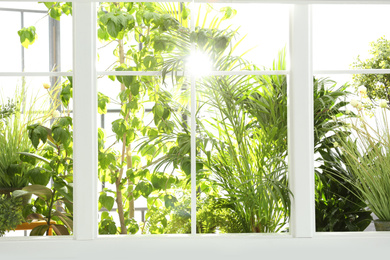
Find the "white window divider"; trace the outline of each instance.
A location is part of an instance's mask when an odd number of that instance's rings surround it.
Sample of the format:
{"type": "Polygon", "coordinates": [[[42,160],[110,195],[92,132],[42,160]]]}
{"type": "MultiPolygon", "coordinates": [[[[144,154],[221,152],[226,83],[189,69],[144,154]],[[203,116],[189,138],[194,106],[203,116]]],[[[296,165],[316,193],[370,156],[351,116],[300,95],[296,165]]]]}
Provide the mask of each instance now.
{"type": "Polygon", "coordinates": [[[97,156],[97,100],[96,75],[96,3],[82,2],[77,1],[73,5],[73,47],[74,51],[73,62],[74,73],[73,82],[74,118],[74,223],[74,238],[77,240],[88,240],[97,238],[98,222],[97,217],[98,213],[97,200],[97,167],[98,163],[97,156]]]}
{"type": "Polygon", "coordinates": [[[315,230],[314,184],[314,146],[313,91],[312,57],[311,34],[311,5],[295,5],[291,7],[290,18],[290,73],[288,76],[288,153],[289,183],[292,194],[290,229],[291,234],[295,237],[313,237],[315,230]]]}

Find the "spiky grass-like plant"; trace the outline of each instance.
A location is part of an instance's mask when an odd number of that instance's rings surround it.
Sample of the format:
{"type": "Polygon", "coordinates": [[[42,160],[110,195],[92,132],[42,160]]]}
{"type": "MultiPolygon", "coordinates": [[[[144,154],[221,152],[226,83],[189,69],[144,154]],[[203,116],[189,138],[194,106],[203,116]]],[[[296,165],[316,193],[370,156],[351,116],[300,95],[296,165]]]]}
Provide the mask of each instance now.
{"type": "Polygon", "coordinates": [[[373,118],[376,123],[372,124],[365,118],[360,110],[358,120],[353,120],[350,125],[352,132],[351,136],[345,138],[341,138],[340,145],[349,166],[352,172],[352,176],[348,177],[344,177],[358,192],[357,196],[361,197],[361,200],[366,202],[368,206],[372,211],[380,220],[390,221],[390,127],[388,119],[388,110],[382,107],[381,111],[373,118]]]}
{"type": "MultiPolygon", "coordinates": [[[[49,100],[44,98],[48,96],[36,94],[32,96],[26,96],[27,90],[27,86],[23,85],[16,88],[13,100],[16,105],[14,114],[4,119],[4,121],[0,128],[0,188],[6,188],[10,189],[15,188],[22,188],[28,184],[28,180],[25,175],[31,166],[21,162],[19,152],[30,151],[33,147],[28,137],[27,126],[39,121],[43,122],[52,117],[51,113],[54,108],[47,109],[45,106],[49,100]]],[[[5,99],[1,98],[0,102],[5,103],[5,99]]],[[[59,91],[57,87],[55,91],[59,91]]]]}

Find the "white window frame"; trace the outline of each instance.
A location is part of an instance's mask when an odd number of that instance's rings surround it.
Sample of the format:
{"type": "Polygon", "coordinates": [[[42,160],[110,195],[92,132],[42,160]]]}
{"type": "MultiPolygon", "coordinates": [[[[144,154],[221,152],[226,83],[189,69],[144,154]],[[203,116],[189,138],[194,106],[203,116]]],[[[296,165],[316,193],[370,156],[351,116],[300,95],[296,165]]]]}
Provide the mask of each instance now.
{"type": "MultiPolygon", "coordinates": [[[[276,72],[288,75],[288,143],[290,187],[294,196],[291,211],[290,234],[234,234],[212,235],[154,235],[132,236],[98,236],[97,201],[98,188],[97,177],[97,94],[96,80],[98,73],[96,69],[96,3],[91,0],[73,0],[73,30],[74,138],[74,235],[70,237],[13,237],[0,239],[0,259],[46,259],[50,258],[71,259],[112,259],[116,258],[151,259],[223,259],[252,258],[266,259],[270,258],[283,259],[327,259],[331,258],[342,259],[364,259],[378,257],[385,259],[389,258],[390,232],[346,233],[315,233],[314,196],[313,93],[313,74],[344,73],[354,74],[358,71],[313,71],[312,64],[311,4],[390,4],[390,0],[359,0],[355,1],[349,0],[225,0],[225,2],[250,3],[275,3],[292,4],[290,16],[289,67],[287,72],[276,72]]],[[[0,76],[58,76],[62,73],[8,73],[0,72],[0,76]]],[[[359,71],[365,73],[370,71],[359,71]]],[[[31,0],[23,1],[36,2],[31,0]]]]}

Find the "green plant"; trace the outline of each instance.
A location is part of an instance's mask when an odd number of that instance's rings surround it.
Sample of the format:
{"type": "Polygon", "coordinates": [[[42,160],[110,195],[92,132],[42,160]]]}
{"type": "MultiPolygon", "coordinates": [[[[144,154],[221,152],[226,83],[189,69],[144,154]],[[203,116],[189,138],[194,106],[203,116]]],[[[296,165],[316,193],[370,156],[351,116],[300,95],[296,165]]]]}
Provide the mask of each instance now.
{"type": "Polygon", "coordinates": [[[335,148],[331,147],[321,151],[321,155],[322,165],[316,168],[316,188],[315,199],[316,221],[316,229],[318,232],[333,231],[364,231],[371,222],[371,211],[367,209],[367,204],[357,195],[359,191],[345,179],[351,177],[353,171],[349,165],[344,155],[339,148],[335,148]]]}
{"type": "Polygon", "coordinates": [[[24,220],[22,213],[22,199],[20,198],[13,198],[6,195],[0,195],[0,237],[4,235],[6,231],[15,230],[16,226],[22,223],[24,220]]]}
{"type": "Polygon", "coordinates": [[[36,124],[28,126],[28,136],[36,150],[38,148],[41,141],[44,146],[41,152],[43,156],[33,153],[29,153],[21,152],[20,154],[25,161],[36,160],[45,163],[28,171],[26,176],[32,185],[27,186],[20,190],[14,192],[12,196],[17,197],[27,194],[33,194],[38,197],[33,204],[35,208],[34,213],[41,213],[46,217],[47,225],[38,226],[32,230],[31,235],[42,235],[49,230],[50,222],[54,217],[63,224],[51,225],[57,235],[67,235],[73,228],[72,220],[73,206],[73,164],[72,155],[73,151],[72,144],[72,118],[65,116],[60,116],[55,120],[50,129],[39,124],[36,124]],[[46,187],[51,179],[53,184],[51,188],[46,187]]]}
{"type": "Polygon", "coordinates": [[[340,178],[345,181],[354,188],[353,193],[367,204],[374,214],[381,220],[390,220],[390,198],[389,194],[390,188],[390,129],[386,108],[380,108],[380,110],[374,118],[374,124],[364,117],[362,111],[358,111],[358,119],[352,120],[350,125],[352,136],[346,136],[340,135],[339,142],[340,148],[344,155],[347,163],[352,173],[348,176],[339,175],[335,173],[335,176],[340,178]]]}
{"type": "Polygon", "coordinates": [[[12,100],[8,99],[8,103],[0,104],[0,120],[3,120],[1,121],[0,121],[3,125],[4,122],[2,121],[11,116],[15,113],[16,105],[12,100]]]}
{"type": "Polygon", "coordinates": [[[316,230],[321,232],[328,231],[363,231],[369,224],[371,220],[370,212],[366,210],[367,205],[360,198],[355,195],[353,187],[340,178],[334,179],[334,173],[345,176],[350,176],[352,170],[348,166],[345,157],[338,148],[334,146],[338,135],[342,133],[347,134],[348,132],[344,128],[346,124],[341,118],[355,117],[354,113],[346,111],[347,102],[345,101],[350,94],[347,90],[348,83],[336,88],[336,82],[326,79],[314,79],[314,124],[315,128],[314,149],[317,157],[315,172],[315,185],[316,189],[315,198],[316,220],[316,230]]]}
{"type": "Polygon", "coordinates": [[[50,128],[44,126],[44,122],[27,126],[28,136],[32,145],[36,149],[34,153],[26,152],[19,152],[20,157],[23,162],[29,163],[34,162],[35,167],[26,172],[24,177],[31,185],[24,187],[23,189],[14,191],[12,195],[18,197],[28,195],[36,195],[37,197],[31,204],[29,208],[30,213],[29,218],[42,218],[42,214],[47,223],[46,225],[38,226],[31,231],[30,235],[42,235],[49,232],[50,225],[57,235],[68,235],[72,230],[73,226],[72,222],[73,204],[73,163],[72,156],[73,152],[72,123],[72,118],[62,115],[57,111],[53,122],[50,128]],[[58,223],[53,225],[50,224],[54,218],[58,223]],[[52,188],[47,187],[50,181],[52,182],[52,188]]]}
{"type": "Polygon", "coordinates": [[[7,117],[2,118],[3,124],[0,124],[0,188],[11,190],[17,188],[21,188],[27,185],[30,182],[26,176],[27,171],[35,165],[35,161],[33,160],[22,161],[18,152],[28,152],[34,150],[28,138],[28,134],[26,128],[29,124],[32,124],[40,120],[44,120],[51,117],[50,110],[43,109],[45,102],[41,97],[35,96],[27,98],[23,95],[27,91],[27,87],[23,86],[16,89],[13,99],[15,103],[11,104],[8,99],[8,103],[3,100],[3,115],[7,117]],[[43,110],[46,112],[42,113],[36,112],[37,111],[43,110]]]}
{"type": "MultiPolygon", "coordinates": [[[[239,232],[275,232],[282,231],[289,220],[290,198],[291,193],[288,188],[286,157],[287,153],[287,137],[286,88],[284,76],[257,77],[239,76],[225,76],[221,77],[209,77],[200,83],[199,92],[201,93],[200,102],[203,112],[210,119],[202,121],[200,135],[204,137],[202,151],[205,157],[205,166],[212,172],[210,176],[222,190],[220,201],[222,205],[232,211],[239,222],[242,228],[239,232]]],[[[284,66],[275,62],[275,67],[284,66]]]]}
{"type": "MultiPolygon", "coordinates": [[[[390,83],[390,74],[357,74],[353,76],[353,80],[356,90],[361,86],[366,87],[367,91],[367,97],[373,101],[378,101],[382,99],[386,100],[389,105],[390,101],[390,93],[389,89],[390,83]]],[[[359,56],[352,66],[356,69],[390,69],[389,55],[390,57],[390,41],[382,37],[375,41],[371,43],[371,48],[369,52],[371,55],[371,57],[365,60],[361,60],[359,56]]]]}

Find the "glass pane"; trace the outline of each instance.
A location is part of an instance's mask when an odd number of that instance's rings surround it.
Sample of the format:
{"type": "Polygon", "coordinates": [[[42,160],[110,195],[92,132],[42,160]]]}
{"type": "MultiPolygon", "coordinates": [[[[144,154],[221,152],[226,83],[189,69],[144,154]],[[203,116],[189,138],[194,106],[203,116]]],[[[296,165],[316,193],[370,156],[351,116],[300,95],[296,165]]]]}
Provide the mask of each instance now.
{"type": "Polygon", "coordinates": [[[161,77],[139,76],[116,76],[113,81],[105,77],[98,79],[99,103],[99,111],[102,123],[99,132],[99,181],[101,185],[99,192],[99,234],[151,234],[184,233],[190,232],[190,159],[189,127],[187,122],[189,118],[188,105],[188,84],[183,77],[177,78],[174,85],[168,79],[164,85],[161,77]]]}
{"type": "Polygon", "coordinates": [[[196,28],[194,36],[195,41],[200,52],[206,53],[212,63],[211,68],[218,71],[235,70],[251,70],[255,66],[262,69],[265,68],[272,69],[274,60],[280,51],[284,50],[287,45],[289,36],[289,5],[273,4],[242,4],[232,3],[230,4],[215,3],[207,4],[195,5],[196,12],[196,28]],[[228,66],[222,64],[221,60],[229,60],[228,66]]]}
{"type": "Polygon", "coordinates": [[[188,37],[189,11],[187,4],[181,3],[105,3],[98,6],[98,70],[123,71],[131,71],[136,76],[100,76],[98,80],[100,122],[103,129],[99,129],[99,180],[102,186],[99,196],[99,234],[149,234],[190,233],[190,174],[189,109],[188,93],[190,84],[185,77],[176,75],[177,70],[182,69],[182,65],[175,63],[176,53],[172,49],[174,45],[184,43],[174,41],[180,30],[188,37]],[[146,71],[164,71],[162,76],[139,76],[146,71]]]}
{"type": "Polygon", "coordinates": [[[65,90],[70,83],[66,78],[59,80],[51,88],[50,83],[55,79],[47,77],[25,77],[21,78],[9,77],[0,77],[0,147],[0,204],[1,208],[0,219],[0,235],[10,236],[37,235],[68,235],[72,233],[73,196],[72,143],[72,119],[71,112],[62,104],[72,95],[65,90]],[[14,232],[6,231],[14,229],[18,230],[14,232]],[[48,229],[50,222],[52,228],[48,229]]]}
{"type": "MultiPolygon", "coordinates": [[[[114,65],[119,53],[126,50],[125,54],[129,60],[133,60],[132,66],[139,63],[133,70],[160,71],[158,70],[172,71],[173,67],[177,71],[186,70],[192,73],[208,73],[213,70],[221,71],[234,70],[251,70],[254,66],[272,68],[274,60],[280,51],[284,50],[288,41],[288,29],[289,5],[218,4],[207,4],[195,5],[195,14],[189,16],[189,3],[160,3],[153,7],[149,6],[141,7],[142,15],[124,16],[127,20],[127,26],[132,28],[129,33],[124,34],[121,25],[111,28],[102,24],[115,24],[104,10],[111,8],[101,5],[99,12],[99,21],[98,38],[100,42],[98,50],[98,70],[120,70],[114,65]],[[189,23],[191,16],[196,22],[195,32],[191,33],[189,23]],[[191,43],[196,44],[196,53],[191,53],[191,43]],[[136,55],[142,48],[143,56],[136,55]],[[118,44],[124,47],[114,51],[118,44]],[[112,41],[116,36],[120,41],[112,41]],[[229,60],[228,66],[223,61],[229,60]],[[255,17],[257,23],[252,23],[255,17]]],[[[133,7],[123,5],[122,10],[126,10],[130,8],[138,8],[136,3],[133,7]]],[[[119,12],[113,9],[113,12],[119,12]]]]}
{"type": "MultiPolygon", "coordinates": [[[[388,14],[390,10],[390,6],[386,5],[313,5],[313,58],[314,70],[329,69],[347,69],[354,68],[353,63],[360,57],[361,61],[370,57],[370,53],[367,51],[371,49],[370,43],[375,42],[382,37],[386,39],[390,37],[389,25],[390,21],[388,14]]],[[[383,67],[378,64],[378,68],[389,68],[383,67]]]]}
{"type": "Polygon", "coordinates": [[[388,159],[388,128],[388,102],[386,94],[382,89],[387,89],[383,83],[388,78],[389,74],[360,74],[356,75],[326,75],[316,76],[314,87],[315,157],[315,178],[316,232],[346,231],[375,231],[373,219],[383,219],[388,209],[387,207],[376,207],[377,202],[386,205],[388,196],[376,196],[380,193],[388,194],[387,179],[389,175],[388,168],[385,164],[388,159]]]}
{"type": "Polygon", "coordinates": [[[220,76],[218,77],[205,77],[198,81],[197,87],[199,103],[199,110],[196,115],[199,120],[197,144],[198,153],[197,160],[197,178],[198,182],[197,197],[197,233],[265,233],[288,232],[290,201],[290,193],[288,188],[287,157],[287,89],[286,76],[220,76]]]}
{"type": "Polygon", "coordinates": [[[69,71],[72,67],[72,55],[68,55],[72,52],[72,19],[70,15],[71,8],[68,4],[57,2],[55,8],[51,8],[49,12],[50,16],[47,15],[49,9],[42,3],[14,3],[2,2],[0,5],[0,22],[7,25],[3,31],[3,35],[6,35],[7,40],[0,43],[0,55],[4,61],[0,65],[0,70],[4,72],[9,72],[32,71],[37,72],[60,71],[69,71]],[[51,17],[59,19],[58,21],[51,17]],[[23,46],[20,42],[23,41],[23,46]]]}

